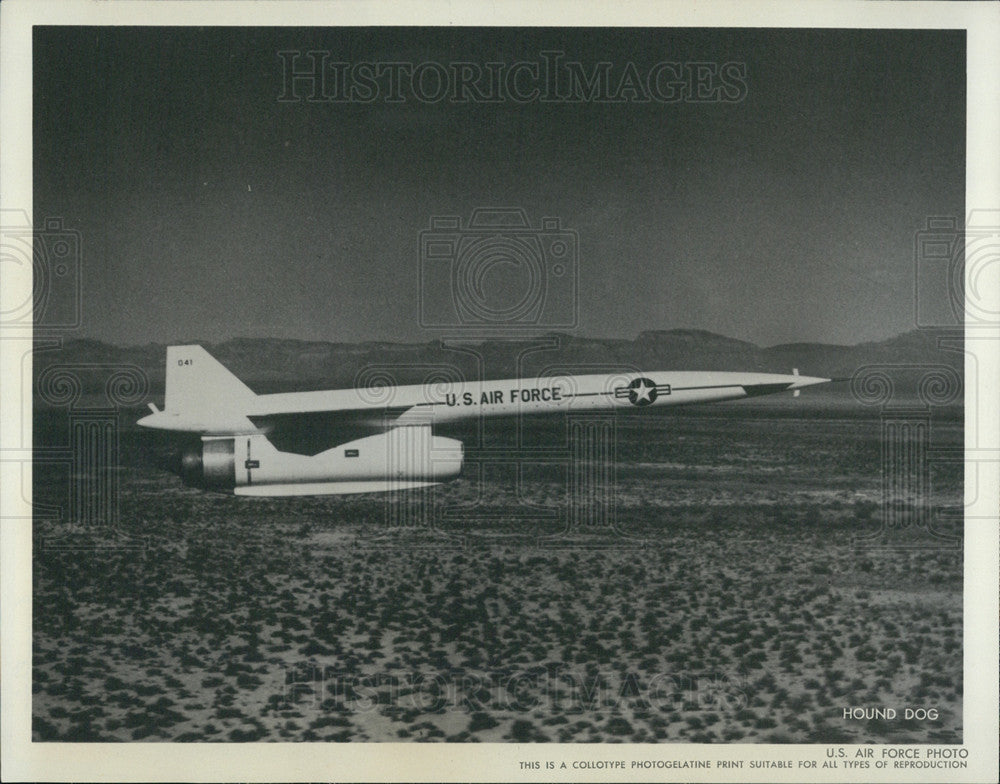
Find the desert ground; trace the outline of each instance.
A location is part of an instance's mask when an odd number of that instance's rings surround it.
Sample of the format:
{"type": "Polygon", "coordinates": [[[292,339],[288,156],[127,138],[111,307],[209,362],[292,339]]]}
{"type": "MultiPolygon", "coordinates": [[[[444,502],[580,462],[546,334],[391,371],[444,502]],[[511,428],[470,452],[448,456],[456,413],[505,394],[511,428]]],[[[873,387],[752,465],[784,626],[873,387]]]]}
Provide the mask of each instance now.
{"type": "MultiPolygon", "coordinates": [[[[961,463],[931,464],[926,509],[902,509],[935,525],[883,536],[880,421],[877,411],[735,404],[618,421],[609,461],[595,469],[597,489],[573,502],[574,469],[556,448],[535,461],[530,450],[567,442],[564,423],[529,427],[515,450],[512,427],[469,449],[469,465],[460,480],[414,494],[247,500],[190,488],[160,467],[150,434],[134,429],[131,412],[122,413],[117,454],[117,520],[70,519],[71,470],[60,465],[36,465],[33,567],[33,737],[40,741],[279,741],[832,742],[959,743],[962,738],[962,522],[939,512],[962,506],[961,463]],[[844,719],[845,708],[895,708],[897,718],[844,719]],[[937,719],[903,719],[905,709],[936,709],[937,719]],[[507,462],[494,460],[496,444],[506,445],[507,462]]],[[[961,448],[961,411],[932,421],[934,448],[961,448]]],[[[36,414],[36,444],[65,440],[64,414],[36,414]]]]}

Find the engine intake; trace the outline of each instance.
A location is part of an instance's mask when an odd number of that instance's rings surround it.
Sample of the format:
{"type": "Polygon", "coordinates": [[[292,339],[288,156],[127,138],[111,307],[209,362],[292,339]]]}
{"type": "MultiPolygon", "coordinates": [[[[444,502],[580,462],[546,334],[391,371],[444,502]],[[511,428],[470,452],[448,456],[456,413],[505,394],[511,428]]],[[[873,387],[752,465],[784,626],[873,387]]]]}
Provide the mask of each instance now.
{"type": "Polygon", "coordinates": [[[204,439],[201,444],[185,450],[181,459],[181,477],[185,484],[203,489],[224,490],[232,489],[236,485],[235,464],[235,444],[233,438],[204,439]]]}

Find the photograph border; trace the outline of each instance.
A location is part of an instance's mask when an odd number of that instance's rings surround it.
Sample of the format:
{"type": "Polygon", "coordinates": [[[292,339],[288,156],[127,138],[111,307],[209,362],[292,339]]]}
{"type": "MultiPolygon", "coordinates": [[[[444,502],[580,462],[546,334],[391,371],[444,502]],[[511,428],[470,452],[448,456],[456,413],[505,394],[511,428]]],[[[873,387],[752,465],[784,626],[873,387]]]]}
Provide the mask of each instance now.
{"type": "MultiPolygon", "coordinates": [[[[977,493],[966,501],[964,552],[964,743],[969,767],[961,770],[917,769],[729,769],[714,767],[717,760],[823,760],[829,748],[843,748],[850,757],[859,746],[847,744],[651,744],[193,743],[35,743],[31,741],[32,592],[31,527],[32,402],[31,327],[0,330],[0,488],[0,636],[2,671],[2,760],[5,780],[180,781],[291,781],[314,780],[402,781],[575,781],[598,780],[661,781],[995,781],[997,777],[998,701],[998,499],[1000,495],[1000,422],[996,394],[1000,384],[1000,328],[986,324],[971,331],[966,320],[965,485],[977,493]],[[596,765],[610,760],[713,761],[711,770],[664,767],[620,770],[596,765]],[[522,767],[525,761],[542,762],[541,769],[522,767]]],[[[30,218],[32,205],[32,25],[182,26],[330,26],[349,25],[750,27],[964,29],[968,37],[966,211],[1000,209],[1000,49],[1000,7],[991,2],[734,2],[601,4],[572,2],[482,4],[470,2],[309,2],[189,1],[27,2],[13,0],[0,6],[0,157],[0,199],[5,209],[23,209],[30,218]]],[[[5,277],[0,310],[31,296],[30,269],[26,277],[5,277]]],[[[975,295],[989,313],[1000,313],[1000,291],[975,295]]]]}

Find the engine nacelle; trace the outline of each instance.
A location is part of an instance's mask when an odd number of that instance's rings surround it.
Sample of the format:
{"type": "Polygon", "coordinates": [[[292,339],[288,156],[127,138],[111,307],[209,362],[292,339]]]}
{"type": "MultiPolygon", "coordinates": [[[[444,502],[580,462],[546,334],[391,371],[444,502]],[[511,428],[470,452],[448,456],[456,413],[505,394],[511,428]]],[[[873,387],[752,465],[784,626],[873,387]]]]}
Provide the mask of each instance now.
{"type": "Polygon", "coordinates": [[[383,433],[349,442],[312,456],[278,451],[263,435],[204,437],[201,446],[187,450],[182,456],[181,473],[184,483],[202,488],[251,495],[281,495],[376,491],[445,481],[461,474],[464,456],[461,441],[432,435],[430,426],[402,426],[383,433]]]}
{"type": "Polygon", "coordinates": [[[205,489],[220,490],[229,490],[235,486],[235,438],[211,438],[202,440],[201,445],[190,447],[183,452],[181,459],[181,477],[185,484],[205,489]]]}

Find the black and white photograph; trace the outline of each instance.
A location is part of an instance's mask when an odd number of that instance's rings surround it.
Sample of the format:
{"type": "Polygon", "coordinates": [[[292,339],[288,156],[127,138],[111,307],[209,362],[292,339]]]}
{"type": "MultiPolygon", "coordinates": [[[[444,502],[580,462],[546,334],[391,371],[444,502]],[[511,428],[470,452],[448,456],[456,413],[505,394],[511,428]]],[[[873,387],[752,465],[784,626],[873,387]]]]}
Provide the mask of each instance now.
{"type": "Polygon", "coordinates": [[[815,3],[816,16],[784,4],[758,4],[762,21],[721,2],[686,17],[680,4],[551,13],[438,5],[184,3],[168,12],[152,3],[71,3],[35,12],[17,1],[3,10],[5,179],[2,225],[3,309],[4,755],[24,779],[75,776],[116,781],[143,758],[159,760],[165,780],[418,780],[991,781],[997,772],[997,346],[1000,339],[1000,195],[997,190],[997,57],[984,42],[1000,23],[991,4],[956,3],[948,24],[937,3],[815,3]]]}

